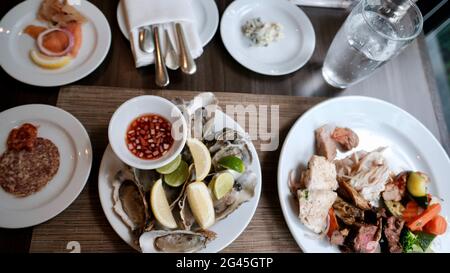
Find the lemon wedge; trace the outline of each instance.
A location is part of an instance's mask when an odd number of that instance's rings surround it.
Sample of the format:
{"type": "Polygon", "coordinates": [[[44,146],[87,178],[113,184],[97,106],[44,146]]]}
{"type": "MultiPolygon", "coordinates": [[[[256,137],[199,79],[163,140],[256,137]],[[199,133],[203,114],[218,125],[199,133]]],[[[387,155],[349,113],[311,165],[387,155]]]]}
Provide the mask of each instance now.
{"type": "Polygon", "coordinates": [[[210,153],[208,149],[200,140],[196,139],[187,139],[187,145],[192,155],[195,167],[196,179],[198,181],[203,181],[208,174],[210,170],[211,166],[211,157],[210,153]]]}
{"type": "Polygon", "coordinates": [[[35,50],[31,50],[30,53],[30,57],[34,63],[43,68],[48,69],[58,69],[63,67],[70,63],[70,62],[72,58],[69,56],[56,57],[52,57],[46,56],[35,50]]]}
{"type": "Polygon", "coordinates": [[[151,190],[150,200],[152,211],[157,221],[162,225],[167,228],[173,229],[177,228],[177,224],[170,209],[168,201],[164,191],[161,178],[154,183],[154,184],[151,190]]]}
{"type": "Polygon", "coordinates": [[[207,229],[215,223],[215,215],[212,198],[207,187],[204,182],[193,182],[187,186],[187,197],[191,210],[196,221],[202,229],[207,229]]]}

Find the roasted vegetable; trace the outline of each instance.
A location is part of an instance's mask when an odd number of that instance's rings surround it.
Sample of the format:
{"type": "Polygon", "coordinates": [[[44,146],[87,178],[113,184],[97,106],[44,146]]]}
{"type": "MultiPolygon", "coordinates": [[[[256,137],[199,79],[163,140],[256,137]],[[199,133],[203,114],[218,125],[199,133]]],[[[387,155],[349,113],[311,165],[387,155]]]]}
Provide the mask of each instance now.
{"type": "Polygon", "coordinates": [[[435,237],[436,237],[436,235],[430,234],[424,232],[420,232],[416,234],[417,239],[417,243],[423,251],[427,251],[435,237]]]}
{"type": "Polygon", "coordinates": [[[437,215],[425,225],[423,230],[428,233],[430,234],[437,235],[441,235],[445,233],[447,228],[447,223],[446,219],[442,216],[441,215],[437,215]]]}
{"type": "Polygon", "coordinates": [[[408,177],[407,184],[407,189],[410,195],[415,198],[420,197],[426,197],[427,193],[427,190],[426,185],[428,182],[428,177],[424,174],[420,172],[411,172],[408,177]]]}
{"type": "Polygon", "coordinates": [[[430,221],[440,213],[441,209],[441,205],[437,203],[431,205],[419,215],[415,217],[410,221],[408,221],[407,225],[410,230],[415,231],[422,230],[423,227],[430,221]]]}
{"type": "Polygon", "coordinates": [[[404,213],[405,208],[400,202],[394,201],[390,201],[384,200],[386,207],[389,211],[394,217],[399,218],[403,216],[403,211],[404,213]]]}
{"type": "Polygon", "coordinates": [[[408,229],[404,229],[401,235],[400,242],[402,246],[403,250],[403,252],[408,253],[413,252],[414,246],[416,245],[417,241],[417,236],[409,230],[408,229]]]}

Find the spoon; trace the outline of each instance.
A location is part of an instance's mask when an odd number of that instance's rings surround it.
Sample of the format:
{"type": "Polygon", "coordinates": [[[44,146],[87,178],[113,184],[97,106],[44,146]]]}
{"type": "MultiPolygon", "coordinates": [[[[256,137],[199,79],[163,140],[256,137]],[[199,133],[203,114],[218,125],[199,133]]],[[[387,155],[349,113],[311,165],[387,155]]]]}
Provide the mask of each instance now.
{"type": "Polygon", "coordinates": [[[165,59],[166,65],[169,69],[173,70],[177,70],[179,67],[178,57],[173,44],[170,38],[169,33],[167,29],[165,29],[166,47],[166,54],[165,59]]]}
{"type": "Polygon", "coordinates": [[[153,36],[155,48],[155,70],[156,74],[155,81],[158,86],[163,87],[167,86],[170,83],[169,78],[164,59],[162,55],[162,51],[158,25],[154,25],[152,29],[153,31],[153,36]]]}
{"type": "Polygon", "coordinates": [[[148,28],[150,27],[141,27],[139,31],[139,43],[140,49],[144,52],[148,53],[152,53],[154,50],[154,45],[150,29],[148,28]]]}
{"type": "Polygon", "coordinates": [[[186,74],[187,74],[191,75],[195,73],[197,68],[195,62],[187,45],[187,44],[183,27],[180,23],[176,23],[175,25],[180,52],[179,59],[180,66],[182,71],[186,74]]]}

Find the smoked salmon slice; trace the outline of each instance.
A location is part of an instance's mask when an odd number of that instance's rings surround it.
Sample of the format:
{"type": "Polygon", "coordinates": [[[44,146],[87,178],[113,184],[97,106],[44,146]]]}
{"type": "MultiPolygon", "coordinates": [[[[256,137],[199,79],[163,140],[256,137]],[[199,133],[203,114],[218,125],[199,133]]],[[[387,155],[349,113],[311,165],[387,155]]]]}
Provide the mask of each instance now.
{"type": "Polygon", "coordinates": [[[48,29],[45,27],[32,25],[28,25],[24,30],[24,33],[28,34],[30,36],[35,39],[37,39],[40,33],[48,29]]]}
{"type": "Polygon", "coordinates": [[[76,57],[81,47],[82,41],[82,26],[80,23],[76,22],[69,22],[65,28],[65,29],[72,33],[74,37],[74,44],[73,48],[70,53],[70,54],[72,57],[76,57]]]}

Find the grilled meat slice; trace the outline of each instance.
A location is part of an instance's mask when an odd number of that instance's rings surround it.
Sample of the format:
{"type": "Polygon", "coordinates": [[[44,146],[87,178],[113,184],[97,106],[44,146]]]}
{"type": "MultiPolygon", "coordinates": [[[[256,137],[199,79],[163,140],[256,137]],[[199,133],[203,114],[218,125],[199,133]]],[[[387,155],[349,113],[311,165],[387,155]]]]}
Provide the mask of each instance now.
{"type": "Polygon", "coordinates": [[[344,181],[340,181],[339,184],[338,194],[345,199],[346,199],[350,201],[357,207],[363,210],[369,210],[371,207],[368,201],[363,198],[351,185],[344,181]]]}
{"type": "Polygon", "coordinates": [[[343,222],[347,225],[351,226],[357,223],[360,223],[364,221],[364,211],[358,208],[343,200],[342,198],[338,197],[334,203],[333,205],[334,211],[337,217],[343,222]]]}
{"type": "Polygon", "coordinates": [[[393,216],[392,216],[387,219],[387,222],[384,229],[384,234],[387,240],[388,244],[388,249],[390,253],[402,253],[403,249],[400,243],[399,243],[401,231],[402,231],[404,225],[404,221],[400,219],[393,216]]]}

